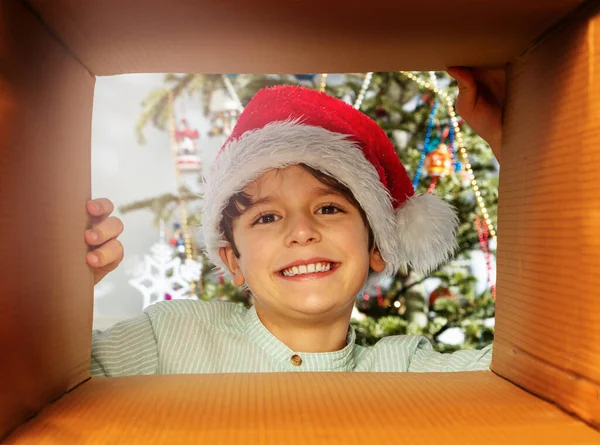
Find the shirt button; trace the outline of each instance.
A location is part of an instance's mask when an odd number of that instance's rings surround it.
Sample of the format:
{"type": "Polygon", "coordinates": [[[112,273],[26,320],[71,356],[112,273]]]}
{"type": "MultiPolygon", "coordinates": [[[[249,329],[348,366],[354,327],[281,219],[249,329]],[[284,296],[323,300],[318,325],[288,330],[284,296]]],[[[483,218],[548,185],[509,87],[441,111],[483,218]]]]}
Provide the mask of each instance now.
{"type": "Polygon", "coordinates": [[[295,354],[291,357],[291,359],[290,360],[293,366],[301,366],[302,364],[302,359],[299,355],[295,354]]]}

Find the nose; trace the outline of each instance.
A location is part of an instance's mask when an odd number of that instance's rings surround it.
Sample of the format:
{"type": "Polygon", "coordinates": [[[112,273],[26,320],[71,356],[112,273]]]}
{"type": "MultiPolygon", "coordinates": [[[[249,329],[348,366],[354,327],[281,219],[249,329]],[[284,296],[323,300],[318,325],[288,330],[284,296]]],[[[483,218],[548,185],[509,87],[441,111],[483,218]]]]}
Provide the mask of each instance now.
{"type": "Polygon", "coordinates": [[[306,245],[321,241],[321,234],[317,225],[317,223],[311,215],[307,215],[302,213],[296,214],[288,217],[287,231],[285,239],[285,244],[287,247],[291,247],[295,245],[306,245]]]}

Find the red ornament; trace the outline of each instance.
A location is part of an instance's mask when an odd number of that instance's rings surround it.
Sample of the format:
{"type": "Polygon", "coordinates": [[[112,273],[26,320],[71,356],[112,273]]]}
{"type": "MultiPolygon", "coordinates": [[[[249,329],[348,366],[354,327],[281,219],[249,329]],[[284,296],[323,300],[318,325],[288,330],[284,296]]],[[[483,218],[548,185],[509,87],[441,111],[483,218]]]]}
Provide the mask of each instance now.
{"type": "Polygon", "coordinates": [[[436,300],[440,298],[445,298],[457,301],[457,297],[451,292],[449,288],[441,286],[434,290],[429,296],[429,303],[430,307],[434,306],[436,300]]]}
{"type": "Polygon", "coordinates": [[[175,137],[177,142],[181,142],[185,139],[188,138],[192,140],[199,138],[199,132],[196,130],[188,127],[188,123],[186,119],[182,119],[181,122],[184,128],[175,130],[175,137]]]}
{"type": "Polygon", "coordinates": [[[175,137],[177,144],[177,157],[176,161],[177,167],[180,171],[188,171],[195,172],[200,170],[202,165],[201,159],[197,154],[197,141],[199,138],[199,132],[195,129],[189,128],[187,120],[183,119],[181,121],[183,128],[175,129],[175,137]]]}

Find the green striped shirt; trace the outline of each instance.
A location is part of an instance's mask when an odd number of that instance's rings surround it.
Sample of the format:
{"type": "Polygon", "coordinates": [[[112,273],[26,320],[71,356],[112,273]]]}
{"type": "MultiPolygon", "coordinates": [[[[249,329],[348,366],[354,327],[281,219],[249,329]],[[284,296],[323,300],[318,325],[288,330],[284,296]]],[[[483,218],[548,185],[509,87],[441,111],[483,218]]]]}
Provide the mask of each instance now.
{"type": "Polygon", "coordinates": [[[258,372],[330,371],[385,372],[435,372],[488,370],[491,362],[492,346],[479,350],[467,350],[446,354],[435,352],[427,338],[419,336],[393,336],[384,338],[371,348],[355,344],[355,331],[349,327],[346,347],[339,351],[322,353],[307,353],[291,350],[268,331],[258,317],[254,308],[247,309],[228,302],[205,302],[194,300],[174,300],[153,305],[147,308],[141,317],[119,323],[107,330],[93,332],[91,365],[91,375],[113,377],[129,375],[159,374],[258,372]]]}

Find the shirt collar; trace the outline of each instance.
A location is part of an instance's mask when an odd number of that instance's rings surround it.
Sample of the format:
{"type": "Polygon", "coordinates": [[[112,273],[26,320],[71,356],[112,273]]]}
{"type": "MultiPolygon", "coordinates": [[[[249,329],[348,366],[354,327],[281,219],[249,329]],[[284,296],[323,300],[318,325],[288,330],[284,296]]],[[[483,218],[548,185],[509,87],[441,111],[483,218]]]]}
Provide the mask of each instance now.
{"type": "Polygon", "coordinates": [[[356,336],[354,329],[349,325],[346,347],[338,351],[319,353],[310,353],[293,351],[271,333],[262,323],[257,314],[254,305],[248,311],[245,317],[245,323],[248,333],[254,342],[268,354],[283,365],[285,370],[296,371],[337,371],[341,372],[352,371],[354,367],[353,353],[355,344],[356,336]],[[292,362],[292,356],[300,356],[302,363],[300,366],[295,366],[292,362]]]}

